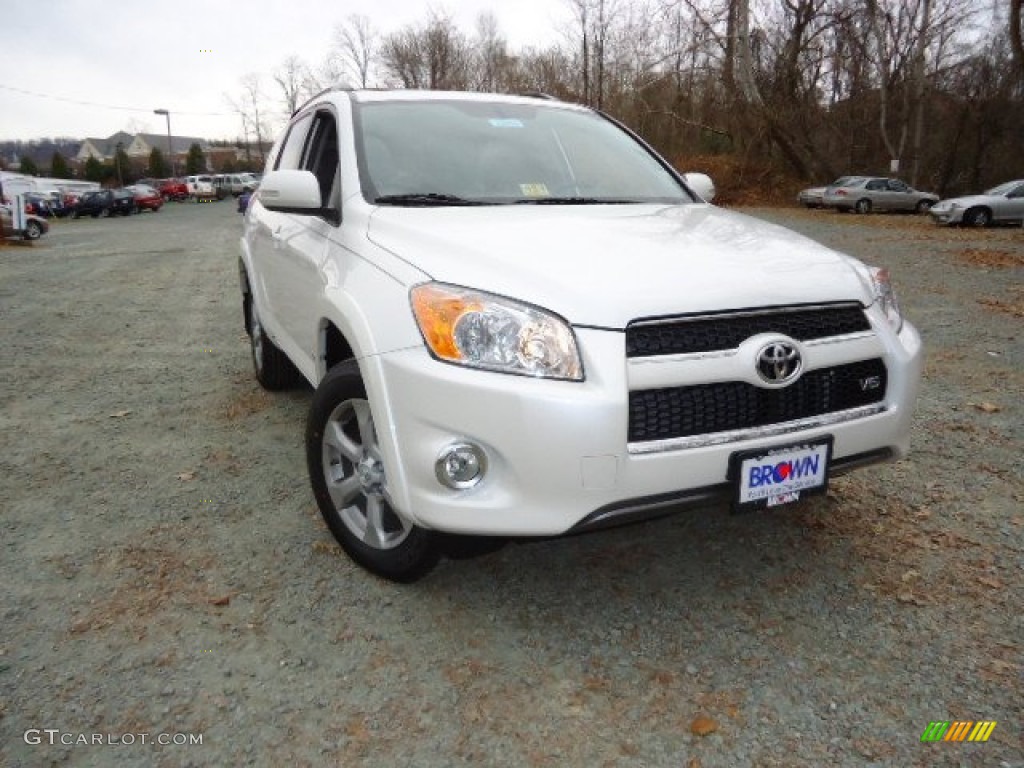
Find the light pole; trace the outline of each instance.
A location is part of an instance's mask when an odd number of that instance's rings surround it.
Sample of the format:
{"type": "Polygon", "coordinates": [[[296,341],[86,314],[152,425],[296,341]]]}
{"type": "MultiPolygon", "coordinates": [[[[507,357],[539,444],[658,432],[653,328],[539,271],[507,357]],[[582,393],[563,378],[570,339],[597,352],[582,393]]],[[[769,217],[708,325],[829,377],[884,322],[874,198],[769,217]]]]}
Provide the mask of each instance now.
{"type": "Polygon", "coordinates": [[[176,177],[176,171],[174,161],[172,145],[170,121],[170,112],[166,109],[155,109],[154,114],[162,115],[165,116],[167,124],[167,138],[168,158],[171,165],[172,177],[176,177]]]}
{"type": "Polygon", "coordinates": [[[122,171],[120,161],[123,148],[123,142],[116,142],[115,162],[118,176],[119,187],[123,187],[123,182],[122,171]]]}

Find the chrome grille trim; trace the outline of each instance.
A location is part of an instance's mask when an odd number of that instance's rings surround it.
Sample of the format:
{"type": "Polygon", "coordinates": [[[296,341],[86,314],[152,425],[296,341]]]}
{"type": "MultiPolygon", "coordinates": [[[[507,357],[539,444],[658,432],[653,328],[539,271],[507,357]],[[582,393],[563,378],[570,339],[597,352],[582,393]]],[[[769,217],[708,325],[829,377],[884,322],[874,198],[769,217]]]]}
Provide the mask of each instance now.
{"type": "MultiPolygon", "coordinates": [[[[627,358],[628,365],[669,364],[676,362],[687,362],[697,360],[716,359],[736,356],[740,352],[739,348],[727,349],[703,352],[637,357],[627,358]]],[[[860,332],[798,342],[803,346],[812,347],[851,342],[877,337],[875,331],[864,331],[860,332]]],[[[772,336],[782,336],[783,334],[766,333],[759,335],[772,336]]]]}
{"type": "Polygon", "coordinates": [[[768,425],[761,427],[652,441],[627,444],[627,452],[632,455],[651,454],[679,450],[717,446],[747,440],[768,438],[802,430],[825,427],[869,417],[883,413],[889,408],[883,404],[875,404],[798,420],[768,425]]]}

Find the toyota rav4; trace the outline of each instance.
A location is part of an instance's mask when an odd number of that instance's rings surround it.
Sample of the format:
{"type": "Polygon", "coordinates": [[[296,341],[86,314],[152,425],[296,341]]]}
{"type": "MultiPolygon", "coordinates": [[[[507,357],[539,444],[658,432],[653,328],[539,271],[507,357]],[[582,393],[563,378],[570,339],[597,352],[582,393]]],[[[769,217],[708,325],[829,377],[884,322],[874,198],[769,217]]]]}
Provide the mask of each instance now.
{"type": "Polygon", "coordinates": [[[723,498],[737,511],[783,505],[825,490],[830,477],[853,468],[905,455],[921,370],[921,337],[903,318],[887,273],[772,224],[711,206],[712,182],[701,174],[679,174],[631,130],[600,112],[546,98],[457,93],[331,89],[299,108],[273,149],[263,181],[247,213],[240,260],[242,301],[256,377],[268,389],[283,389],[304,378],[315,387],[306,428],[306,456],[313,493],[332,534],[355,561],[382,577],[407,582],[424,575],[455,542],[555,536],[613,525],[723,498]]]}

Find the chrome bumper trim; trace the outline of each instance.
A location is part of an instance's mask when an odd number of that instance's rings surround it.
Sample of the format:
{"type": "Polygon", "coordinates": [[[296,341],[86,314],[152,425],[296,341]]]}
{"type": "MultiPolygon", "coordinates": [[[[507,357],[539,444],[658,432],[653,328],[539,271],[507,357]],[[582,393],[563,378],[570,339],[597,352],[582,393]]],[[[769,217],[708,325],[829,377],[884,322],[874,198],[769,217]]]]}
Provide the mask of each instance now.
{"type": "Polygon", "coordinates": [[[793,432],[830,426],[869,417],[885,412],[888,408],[883,404],[875,404],[808,418],[753,428],[667,439],[663,440],[627,444],[627,452],[632,455],[652,454],[678,450],[716,446],[747,440],[768,438],[793,432]]]}

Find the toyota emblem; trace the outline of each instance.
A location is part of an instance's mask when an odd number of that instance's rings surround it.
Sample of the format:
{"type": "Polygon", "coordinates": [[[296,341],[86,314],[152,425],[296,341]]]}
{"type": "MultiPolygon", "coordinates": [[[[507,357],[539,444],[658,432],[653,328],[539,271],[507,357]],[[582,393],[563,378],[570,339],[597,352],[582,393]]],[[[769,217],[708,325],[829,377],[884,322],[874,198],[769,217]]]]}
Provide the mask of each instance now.
{"type": "Polygon", "coordinates": [[[764,381],[770,384],[779,386],[788,384],[796,379],[802,369],[802,361],[800,353],[792,343],[777,341],[766,345],[758,353],[756,365],[758,375],[764,381]]]}

